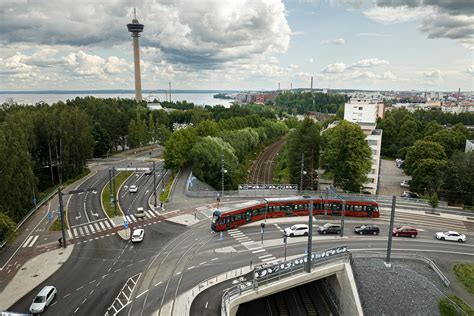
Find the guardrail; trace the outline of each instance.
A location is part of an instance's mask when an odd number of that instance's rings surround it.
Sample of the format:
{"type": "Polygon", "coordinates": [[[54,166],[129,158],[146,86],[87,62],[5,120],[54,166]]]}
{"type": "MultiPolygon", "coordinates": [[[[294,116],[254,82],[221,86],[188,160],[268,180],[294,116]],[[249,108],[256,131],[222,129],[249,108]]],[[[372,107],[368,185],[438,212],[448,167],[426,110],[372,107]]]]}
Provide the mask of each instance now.
{"type": "MultiPolygon", "coordinates": [[[[306,256],[270,266],[260,268],[256,267],[254,270],[254,278],[246,282],[237,285],[225,291],[222,297],[221,310],[221,315],[228,315],[228,307],[231,301],[244,293],[251,291],[258,291],[259,287],[263,286],[267,286],[271,283],[296,274],[305,273],[304,269],[307,262],[307,256],[306,256]],[[263,276],[256,277],[257,273],[267,269],[272,271],[272,273],[268,272],[263,276]]],[[[331,262],[343,260],[352,262],[352,254],[348,252],[346,246],[336,248],[327,250],[312,254],[311,265],[312,268],[331,262]],[[321,257],[321,254],[325,254],[328,252],[334,252],[334,254],[321,257]],[[337,253],[336,249],[344,249],[344,251],[337,253]]]]}

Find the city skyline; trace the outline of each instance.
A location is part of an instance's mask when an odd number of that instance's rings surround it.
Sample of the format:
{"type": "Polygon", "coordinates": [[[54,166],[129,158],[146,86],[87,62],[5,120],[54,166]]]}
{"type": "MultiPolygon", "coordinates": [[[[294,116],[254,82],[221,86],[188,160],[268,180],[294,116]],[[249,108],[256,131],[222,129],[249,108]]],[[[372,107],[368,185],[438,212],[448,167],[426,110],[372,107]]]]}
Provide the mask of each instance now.
{"type": "Polygon", "coordinates": [[[74,4],[60,1],[39,1],[24,2],[6,1],[0,7],[0,28],[8,31],[0,33],[0,68],[1,90],[98,89],[134,89],[133,52],[125,24],[130,22],[133,16],[133,7],[137,7],[137,18],[148,28],[141,38],[142,80],[143,89],[166,89],[170,79],[175,89],[275,90],[280,82],[282,88],[306,88],[310,86],[310,77],[314,76],[314,88],[389,90],[474,90],[474,38],[472,27],[474,20],[472,4],[462,0],[433,5],[429,0],[419,1],[377,2],[333,0],[283,1],[276,0],[223,3],[219,1],[206,1],[197,5],[190,1],[180,1],[169,3],[157,1],[127,2],[119,0],[100,4],[79,1],[74,4]]]}

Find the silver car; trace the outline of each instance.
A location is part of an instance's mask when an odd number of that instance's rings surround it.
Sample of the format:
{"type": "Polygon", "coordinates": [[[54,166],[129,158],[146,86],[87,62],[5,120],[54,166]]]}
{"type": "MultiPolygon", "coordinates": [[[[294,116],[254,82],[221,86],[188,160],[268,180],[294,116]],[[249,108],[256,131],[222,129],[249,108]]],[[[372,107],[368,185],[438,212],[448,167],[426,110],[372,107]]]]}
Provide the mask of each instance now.
{"type": "Polygon", "coordinates": [[[30,312],[33,314],[38,314],[44,312],[45,308],[53,301],[57,294],[57,289],[53,286],[45,286],[37,295],[34,299],[30,307],[30,312]]]}

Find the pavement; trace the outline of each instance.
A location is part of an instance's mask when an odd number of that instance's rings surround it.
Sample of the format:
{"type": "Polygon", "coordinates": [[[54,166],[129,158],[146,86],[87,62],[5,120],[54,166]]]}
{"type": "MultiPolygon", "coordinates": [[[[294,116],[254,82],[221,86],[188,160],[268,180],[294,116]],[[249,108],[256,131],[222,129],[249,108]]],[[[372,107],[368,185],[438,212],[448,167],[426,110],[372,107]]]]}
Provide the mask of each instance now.
{"type": "Polygon", "coordinates": [[[400,183],[404,180],[411,180],[411,177],[406,175],[403,171],[403,169],[397,167],[395,161],[393,160],[382,159],[381,161],[379,186],[378,193],[380,195],[389,195],[401,196],[402,193],[409,190],[409,188],[404,188],[400,187],[400,183]]]}

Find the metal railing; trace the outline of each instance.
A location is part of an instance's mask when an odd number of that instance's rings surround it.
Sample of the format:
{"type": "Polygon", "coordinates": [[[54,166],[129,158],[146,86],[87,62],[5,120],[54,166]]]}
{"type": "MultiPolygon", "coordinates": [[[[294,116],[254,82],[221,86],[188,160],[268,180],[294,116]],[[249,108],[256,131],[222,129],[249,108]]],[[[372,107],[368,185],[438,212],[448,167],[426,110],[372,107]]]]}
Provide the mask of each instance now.
{"type": "MultiPolygon", "coordinates": [[[[278,264],[282,268],[275,272],[277,273],[267,274],[265,278],[258,279],[254,277],[253,279],[239,284],[225,291],[222,297],[221,311],[221,315],[228,315],[228,307],[233,299],[240,296],[244,293],[251,291],[255,291],[258,292],[260,286],[268,286],[273,282],[279,281],[287,277],[293,276],[297,274],[307,273],[304,269],[307,262],[307,257],[306,256],[278,264]],[[296,260],[300,264],[293,265],[296,260]],[[286,265],[289,269],[283,269],[286,265]]],[[[352,254],[347,251],[342,253],[327,257],[317,259],[311,261],[311,265],[313,268],[333,262],[342,260],[352,262],[352,254]]]]}

